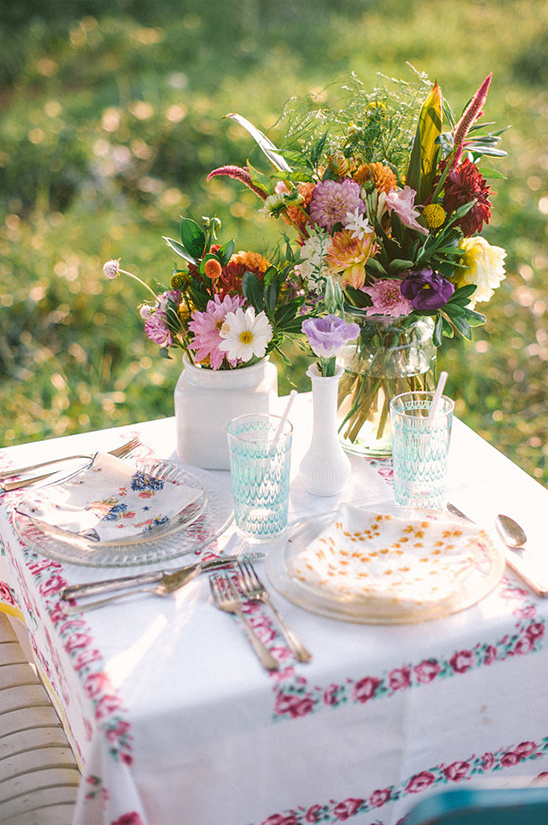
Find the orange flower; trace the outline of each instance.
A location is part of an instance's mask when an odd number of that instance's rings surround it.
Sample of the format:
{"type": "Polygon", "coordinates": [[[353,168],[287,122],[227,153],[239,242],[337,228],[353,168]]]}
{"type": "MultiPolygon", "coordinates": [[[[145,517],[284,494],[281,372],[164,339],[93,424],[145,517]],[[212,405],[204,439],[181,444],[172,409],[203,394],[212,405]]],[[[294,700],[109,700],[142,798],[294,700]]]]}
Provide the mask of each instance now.
{"type": "Polygon", "coordinates": [[[390,168],[379,162],[375,163],[365,164],[359,166],[352,178],[362,187],[367,181],[371,181],[378,192],[384,192],[387,194],[397,186],[397,179],[394,173],[390,168]]]}
{"type": "Polygon", "coordinates": [[[232,255],[229,264],[239,264],[243,266],[248,270],[257,274],[264,274],[271,264],[268,260],[258,253],[250,251],[248,252],[241,251],[232,255]]]}
{"type": "Polygon", "coordinates": [[[304,230],[307,223],[307,216],[303,211],[310,203],[315,186],[314,182],[306,182],[298,184],[297,189],[303,200],[301,202],[298,206],[288,206],[286,213],[291,222],[300,230],[304,230]]]}
{"type": "Polygon", "coordinates": [[[327,261],[330,269],[341,275],[341,282],[342,288],[348,284],[357,289],[363,287],[365,283],[365,262],[376,253],[378,248],[374,232],[365,234],[362,238],[354,238],[349,230],[343,230],[334,234],[331,240],[331,244],[327,253],[327,261]]]}
{"type": "Polygon", "coordinates": [[[205,262],[204,267],[204,274],[213,281],[218,278],[222,271],[222,267],[219,261],[214,258],[210,258],[205,262]]]}

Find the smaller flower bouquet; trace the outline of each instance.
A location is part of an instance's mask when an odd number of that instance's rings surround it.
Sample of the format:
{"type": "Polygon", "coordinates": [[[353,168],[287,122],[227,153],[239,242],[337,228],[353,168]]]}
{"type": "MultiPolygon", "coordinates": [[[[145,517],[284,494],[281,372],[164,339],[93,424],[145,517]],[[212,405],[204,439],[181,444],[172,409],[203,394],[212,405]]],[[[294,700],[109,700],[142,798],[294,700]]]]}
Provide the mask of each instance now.
{"type": "MultiPolygon", "coordinates": [[[[333,110],[296,99],[283,117],[287,127],[283,149],[277,149],[267,137],[240,115],[229,115],[249,131],[275,169],[269,176],[251,167],[223,166],[209,175],[227,175],[243,182],[263,200],[263,214],[283,219],[285,232],[293,232],[294,271],[306,285],[308,297],[320,307],[330,279],[340,286],[351,320],[367,319],[356,348],[357,355],[339,389],[346,406],[343,424],[348,441],[355,443],[371,409],[380,409],[378,428],[381,436],[388,418],[388,402],[395,393],[419,387],[433,358],[415,358],[425,336],[438,348],[445,336],[471,338],[472,328],[487,321],[475,306],[489,300],[504,277],[504,249],[490,245],[480,234],[491,215],[490,188],[480,169],[480,161],[506,155],[498,147],[500,132],[492,133],[479,125],[491,79],[489,74],[457,120],[443,98],[440,87],[421,74],[418,85],[400,82],[394,94],[382,86],[368,94],[356,77],[346,89],[348,100],[343,109],[333,110]],[[401,372],[395,363],[409,347],[415,354],[401,372]]],[[[489,177],[503,177],[490,167],[489,177]]]]}
{"type": "Polygon", "coordinates": [[[189,218],[182,218],[179,239],[165,238],[168,245],[185,263],[184,267],[175,269],[170,279],[169,287],[163,286],[156,292],[132,273],[120,268],[119,259],[110,260],[104,266],[104,274],[111,279],[123,273],[140,282],[150,293],[152,299],[139,306],[146,336],[158,345],[163,356],[168,358],[170,348],[181,348],[192,363],[211,370],[228,370],[251,365],[275,349],[287,363],[282,347],[285,338],[296,338],[300,335],[303,317],[300,313],[305,297],[292,275],[292,267],[287,264],[281,270],[256,251],[236,252],[233,240],[221,245],[215,237],[221,222],[216,218],[205,218],[203,227],[189,218]]]}

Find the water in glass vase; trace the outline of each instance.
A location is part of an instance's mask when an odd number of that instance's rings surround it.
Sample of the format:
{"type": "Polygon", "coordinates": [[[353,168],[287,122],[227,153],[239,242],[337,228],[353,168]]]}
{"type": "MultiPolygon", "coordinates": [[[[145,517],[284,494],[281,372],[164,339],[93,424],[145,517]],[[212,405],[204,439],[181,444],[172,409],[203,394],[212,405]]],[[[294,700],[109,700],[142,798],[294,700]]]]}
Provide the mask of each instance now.
{"type": "Polygon", "coordinates": [[[391,442],[389,405],[392,398],[405,391],[433,389],[436,351],[433,341],[433,320],[428,316],[410,319],[406,317],[367,316],[363,310],[346,307],[345,312],[347,322],[358,323],[361,330],[359,338],[347,345],[336,360],[345,371],[339,385],[337,418],[339,435],[345,450],[358,455],[383,457],[391,455],[391,442]]]}

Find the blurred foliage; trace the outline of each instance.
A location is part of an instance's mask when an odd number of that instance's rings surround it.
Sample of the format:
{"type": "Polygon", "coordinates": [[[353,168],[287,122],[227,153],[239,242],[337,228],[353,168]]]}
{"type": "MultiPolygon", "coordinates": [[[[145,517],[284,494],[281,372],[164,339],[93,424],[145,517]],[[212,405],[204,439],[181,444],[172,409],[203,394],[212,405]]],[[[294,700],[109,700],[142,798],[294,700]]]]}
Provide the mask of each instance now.
{"type": "MultiPolygon", "coordinates": [[[[145,339],[135,306],[143,296],[133,281],[105,281],[101,264],[112,256],[151,284],[167,279],[174,261],[160,236],[176,234],[180,215],[218,214],[239,248],[272,248],[279,227],[258,215],[255,195],[220,177],[206,183],[207,172],[225,163],[261,162],[247,133],[222,115],[235,110],[277,138],[275,123],[291,95],[311,92],[330,101],[353,70],[368,87],[376,84],[378,74],[406,79],[408,62],[438,81],[455,111],[460,110],[489,71],[495,73],[485,114],[499,126],[512,125],[502,141],[510,156],[497,166],[507,177],[495,183],[494,216],[485,237],[507,249],[507,278],[487,308],[488,324],[475,332],[473,342],[445,344],[438,362],[451,373],[448,391],[456,398],[458,415],[534,477],[548,484],[547,326],[547,143],[548,8],[534,0],[447,0],[443,3],[401,0],[208,0],[25,0],[0,7],[0,381],[0,446],[172,414],[172,394],[180,364],[160,359],[156,347],[145,339]]],[[[306,387],[303,365],[298,361],[290,374],[281,375],[281,388],[306,387]]]]}

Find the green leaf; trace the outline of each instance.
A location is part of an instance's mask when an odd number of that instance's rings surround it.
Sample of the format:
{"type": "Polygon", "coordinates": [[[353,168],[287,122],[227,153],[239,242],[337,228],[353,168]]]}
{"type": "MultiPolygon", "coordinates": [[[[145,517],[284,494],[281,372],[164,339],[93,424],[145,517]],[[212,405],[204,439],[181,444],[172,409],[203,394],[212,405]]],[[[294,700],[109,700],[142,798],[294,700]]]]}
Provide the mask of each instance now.
{"type": "Polygon", "coordinates": [[[448,303],[457,303],[465,307],[468,304],[470,296],[473,295],[477,288],[476,284],[469,284],[455,290],[452,296],[449,298],[448,303]]]}
{"type": "Polygon", "coordinates": [[[377,259],[371,258],[366,262],[366,270],[376,277],[380,276],[387,277],[388,273],[377,259]]]}
{"type": "Polygon", "coordinates": [[[433,341],[435,346],[437,347],[441,346],[442,342],[443,332],[443,326],[444,320],[442,316],[438,312],[436,319],[433,335],[433,341]]]}
{"type": "Polygon", "coordinates": [[[203,255],[205,250],[206,238],[204,231],[194,220],[187,218],[181,218],[180,235],[182,244],[186,251],[194,258],[199,260],[203,255]]]}
{"type": "Polygon", "coordinates": [[[198,260],[188,252],[186,248],[182,244],[175,240],[167,237],[163,235],[163,238],[173,251],[178,255],[188,262],[197,266],[198,264],[198,260]]]}
{"type": "Polygon", "coordinates": [[[252,183],[265,191],[266,194],[272,191],[272,187],[271,183],[270,178],[255,168],[250,164],[249,160],[247,160],[246,165],[248,170],[250,174],[252,183]]]}
{"type": "Polygon", "coordinates": [[[326,131],[320,139],[316,143],[312,148],[310,152],[310,159],[312,167],[316,167],[323,151],[325,146],[328,135],[328,131],[326,131]]]}
{"type": "Polygon", "coordinates": [[[225,117],[232,119],[238,123],[249,132],[263,152],[272,164],[279,170],[287,173],[291,173],[291,168],[284,159],[270,139],[268,138],[247,119],[235,113],[230,113],[225,117]]]}
{"type": "Polygon", "coordinates": [[[482,168],[481,172],[483,177],[487,179],[506,180],[508,178],[504,174],[497,170],[492,169],[488,168],[482,168]]]}
{"type": "Polygon", "coordinates": [[[242,291],[249,304],[254,307],[257,314],[265,309],[262,285],[257,275],[247,270],[242,279],[242,291]]]}
{"type": "Polygon", "coordinates": [[[280,278],[275,267],[269,267],[265,272],[263,281],[264,301],[266,311],[270,318],[274,315],[280,288],[280,278]]]}
{"type": "Polygon", "coordinates": [[[496,157],[500,158],[509,156],[506,151],[489,146],[479,146],[476,144],[466,147],[466,150],[485,156],[492,157],[496,157]]]}
{"type": "Polygon", "coordinates": [[[226,265],[229,261],[235,249],[235,244],[234,240],[231,240],[222,245],[217,254],[217,257],[221,260],[222,265],[226,265]]]}
{"type": "Polygon", "coordinates": [[[401,272],[411,268],[414,266],[414,262],[411,260],[400,259],[396,258],[390,262],[389,269],[389,274],[397,274],[401,272]]]}
{"type": "Polygon", "coordinates": [[[485,315],[476,311],[465,308],[465,316],[469,324],[473,327],[482,325],[486,323],[487,319],[485,315]]]}
{"type": "Polygon", "coordinates": [[[469,340],[471,339],[472,335],[470,326],[467,320],[459,315],[460,316],[452,316],[451,319],[459,333],[465,338],[469,340]]]}

